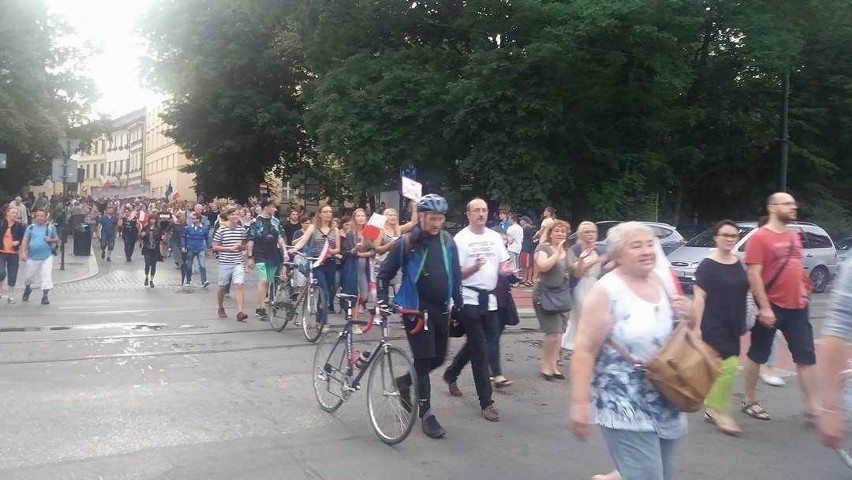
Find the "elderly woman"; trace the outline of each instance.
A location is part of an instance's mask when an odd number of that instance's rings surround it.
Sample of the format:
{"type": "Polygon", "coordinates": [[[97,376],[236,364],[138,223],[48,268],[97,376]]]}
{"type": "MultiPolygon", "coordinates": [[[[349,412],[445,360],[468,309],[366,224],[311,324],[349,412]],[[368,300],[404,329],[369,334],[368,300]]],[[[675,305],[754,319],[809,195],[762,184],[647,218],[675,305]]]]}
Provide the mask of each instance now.
{"type": "Polygon", "coordinates": [[[570,231],[570,226],[566,221],[554,220],[545,232],[541,242],[535,251],[534,260],[538,273],[538,280],[533,290],[534,306],[535,312],[540,324],[541,331],[545,334],[542,344],[542,356],[539,368],[542,377],[546,380],[564,380],[565,376],[558,371],[557,364],[559,360],[561,338],[566,329],[568,318],[568,312],[559,312],[545,311],[540,304],[542,289],[558,287],[569,281],[568,277],[576,262],[575,254],[565,245],[570,231]]]}
{"type": "Polygon", "coordinates": [[[578,280],[572,291],[573,303],[568,326],[562,338],[562,347],[572,353],[574,348],[577,325],[582,308],[583,302],[593,286],[602,275],[604,271],[607,258],[602,248],[596,246],[598,231],[596,224],[589,221],[584,221],[579,224],[577,232],[577,243],[570,248],[578,260],[573,266],[573,274],[578,280]]]}
{"type": "Polygon", "coordinates": [[[608,343],[614,343],[631,352],[636,361],[644,362],[653,358],[673,330],[675,316],[691,321],[693,317],[692,305],[682,295],[668,297],[661,280],[654,273],[655,255],[653,231],[638,222],[625,222],[609,230],[608,237],[609,254],[618,267],[598,281],[586,298],[579,323],[576,348],[571,364],[572,390],[570,413],[571,427],[576,438],[585,439],[590,435],[593,422],[599,425],[611,456],[618,470],[626,479],[667,480],[673,478],[673,455],[675,441],[686,431],[686,415],[680,412],[645,378],[644,373],[619,354],[608,343]]]}

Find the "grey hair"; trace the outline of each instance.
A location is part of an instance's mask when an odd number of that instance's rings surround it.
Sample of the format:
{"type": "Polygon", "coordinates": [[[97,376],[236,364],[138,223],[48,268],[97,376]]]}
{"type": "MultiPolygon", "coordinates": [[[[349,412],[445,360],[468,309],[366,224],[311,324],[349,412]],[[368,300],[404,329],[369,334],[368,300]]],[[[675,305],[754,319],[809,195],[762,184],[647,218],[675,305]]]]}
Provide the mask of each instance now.
{"type": "Polygon", "coordinates": [[[637,232],[646,233],[653,236],[653,230],[646,225],[636,221],[629,221],[617,225],[609,229],[607,233],[607,245],[609,257],[614,259],[619,257],[623,252],[627,245],[628,237],[637,232]]]}

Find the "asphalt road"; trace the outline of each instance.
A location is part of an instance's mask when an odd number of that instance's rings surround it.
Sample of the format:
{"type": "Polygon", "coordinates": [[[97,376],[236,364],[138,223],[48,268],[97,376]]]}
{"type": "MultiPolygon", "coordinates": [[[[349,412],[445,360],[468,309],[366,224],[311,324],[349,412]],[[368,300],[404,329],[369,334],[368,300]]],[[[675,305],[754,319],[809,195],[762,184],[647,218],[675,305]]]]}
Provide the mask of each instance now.
{"type": "MultiPolygon", "coordinates": [[[[512,329],[503,338],[504,370],[516,385],[494,396],[504,419],[494,424],[481,418],[469,369],[459,382],[465,396],[450,397],[438,374],[433,375],[434,408],[449,434],[442,440],[427,439],[418,429],[400,446],[388,447],[378,441],[368,424],[365,393],[359,392],[335,414],[323,413],[315,404],[309,378],[313,349],[292,326],[278,334],[253,317],[243,325],[233,320],[233,300],[228,304],[231,319],[216,319],[214,289],[178,292],[176,271],[162,263],[156,289],[142,288],[141,264],[104,263],[96,278],[56,287],[50,307],[32,303],[0,307],[0,479],[384,479],[587,479],[612,467],[599,434],[585,444],[573,439],[567,427],[568,382],[546,382],[537,377],[538,333],[527,329],[512,329]]],[[[678,479],[829,479],[852,478],[833,453],[818,445],[800,413],[800,394],[793,383],[784,388],[761,387],[764,404],[774,417],[769,423],[738,416],[746,434],[738,439],[722,436],[694,414],[690,420],[690,433],[679,443],[676,461],[678,479]]],[[[818,327],[826,299],[818,297],[812,312],[818,327]]],[[[453,352],[461,344],[453,339],[453,352]]]]}

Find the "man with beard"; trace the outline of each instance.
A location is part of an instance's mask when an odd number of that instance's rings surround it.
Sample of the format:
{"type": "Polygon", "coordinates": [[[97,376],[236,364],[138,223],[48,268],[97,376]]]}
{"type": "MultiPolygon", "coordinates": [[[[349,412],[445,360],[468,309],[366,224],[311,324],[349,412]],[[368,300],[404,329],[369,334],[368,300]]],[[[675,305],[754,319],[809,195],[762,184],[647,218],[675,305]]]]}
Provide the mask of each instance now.
{"type": "Polygon", "coordinates": [[[745,374],[745,394],[742,404],[742,411],[749,416],[761,420],[770,420],[769,413],[761,406],[756,397],[756,387],[760,366],[767,362],[777,328],[784,334],[800,377],[806,419],[812,421],[817,411],[815,395],[816,385],[815,352],[812,328],[808,315],[808,307],[810,290],[803,268],[802,244],[797,232],[788,228],[788,224],[797,218],[797,203],[791,195],[780,191],[767,199],[768,223],[758,229],[747,242],[745,261],[748,267],[749,282],[754,299],[759,309],[757,321],[751,331],[751,342],[744,368],[745,374]]]}
{"type": "Polygon", "coordinates": [[[447,355],[449,311],[450,301],[458,308],[463,302],[460,289],[461,275],[457,250],[451,236],[442,230],[448,205],[444,198],[434,194],[425,195],[418,203],[419,224],[409,233],[397,242],[381,265],[377,278],[377,296],[380,303],[387,304],[390,281],[395,277],[398,270],[402,267],[402,282],[394,302],[404,308],[426,311],[426,327],[412,335],[409,329],[414,326],[406,323],[406,332],[414,360],[415,380],[409,374],[397,379],[403,408],[411,409],[410,386],[417,381],[419,411],[424,433],[431,438],[442,438],[446,433],[432,411],[430,401],[431,395],[430,372],[443,364],[447,355]]]}

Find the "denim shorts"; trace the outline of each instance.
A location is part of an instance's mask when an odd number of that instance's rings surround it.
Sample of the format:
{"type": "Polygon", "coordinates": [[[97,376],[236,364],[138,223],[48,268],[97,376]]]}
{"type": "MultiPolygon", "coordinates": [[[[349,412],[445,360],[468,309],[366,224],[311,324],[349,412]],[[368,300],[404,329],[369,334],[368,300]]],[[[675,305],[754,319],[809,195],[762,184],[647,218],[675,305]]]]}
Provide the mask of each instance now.
{"type": "Polygon", "coordinates": [[[219,264],[218,285],[221,286],[225,286],[231,284],[237,284],[242,285],[245,281],[245,270],[243,264],[219,264]]]}

